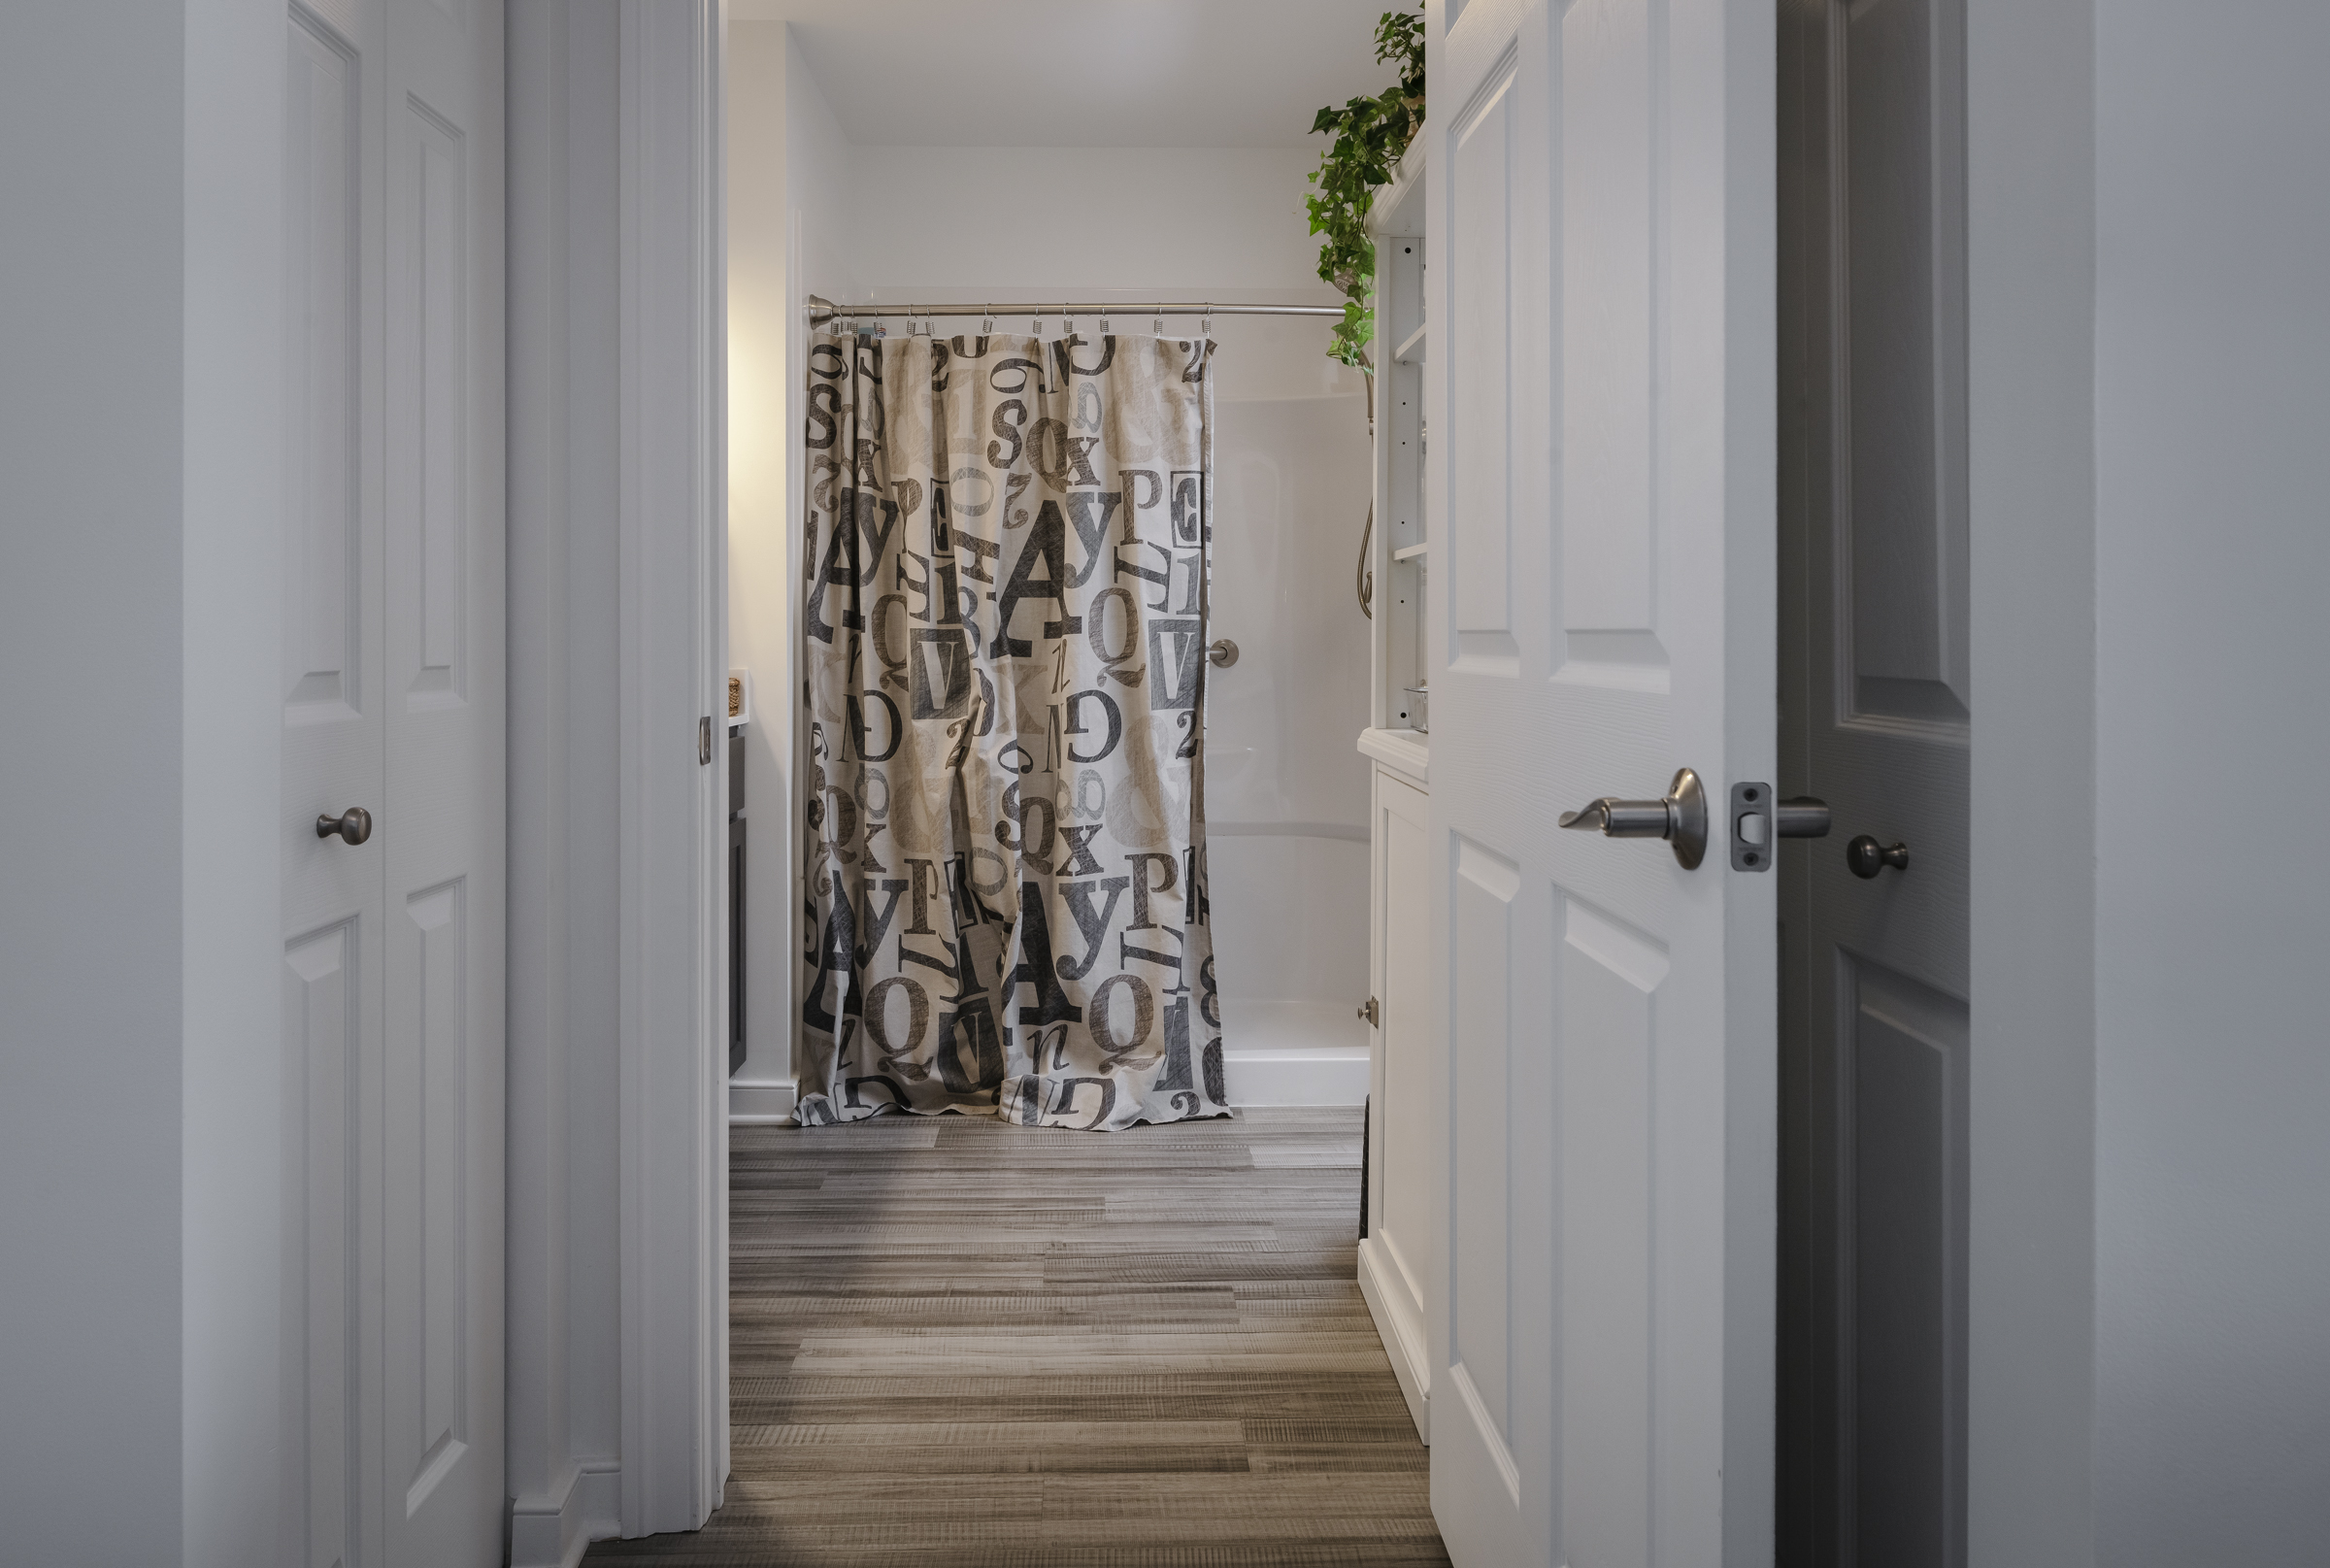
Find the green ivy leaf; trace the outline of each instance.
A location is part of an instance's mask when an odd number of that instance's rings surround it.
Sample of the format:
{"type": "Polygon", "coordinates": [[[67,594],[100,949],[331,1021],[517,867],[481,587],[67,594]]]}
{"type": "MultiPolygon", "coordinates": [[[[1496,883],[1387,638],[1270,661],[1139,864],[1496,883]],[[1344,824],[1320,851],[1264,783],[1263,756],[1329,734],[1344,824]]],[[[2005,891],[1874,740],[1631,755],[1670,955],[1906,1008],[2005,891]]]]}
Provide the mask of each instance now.
{"type": "Polygon", "coordinates": [[[1317,275],[1348,297],[1343,317],[1334,330],[1329,352],[1338,361],[1364,369],[1375,329],[1372,291],[1376,251],[1364,225],[1376,190],[1390,183],[1392,170],[1423,120],[1425,50],[1421,5],[1416,10],[1382,13],[1375,32],[1377,61],[1397,66],[1399,81],[1380,95],[1354,97],[1341,107],[1325,106],[1315,116],[1311,133],[1335,137],[1316,169],[1307,178],[1317,193],[1305,198],[1311,233],[1323,236],[1317,275]]]}

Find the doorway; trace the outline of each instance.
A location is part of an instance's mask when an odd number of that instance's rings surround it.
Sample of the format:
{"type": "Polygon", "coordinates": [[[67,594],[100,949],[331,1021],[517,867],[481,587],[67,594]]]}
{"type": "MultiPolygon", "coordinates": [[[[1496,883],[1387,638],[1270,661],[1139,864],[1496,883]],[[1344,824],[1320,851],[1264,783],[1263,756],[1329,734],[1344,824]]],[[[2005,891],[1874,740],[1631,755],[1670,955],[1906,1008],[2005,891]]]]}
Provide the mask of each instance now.
{"type": "Polygon", "coordinates": [[[1780,793],[1827,801],[1831,834],[1780,852],[1781,1064],[1777,1560],[1787,1568],[1957,1568],[1965,1559],[1969,757],[1965,118],[1963,0],[1790,0],[1779,10],[1780,793]]]}

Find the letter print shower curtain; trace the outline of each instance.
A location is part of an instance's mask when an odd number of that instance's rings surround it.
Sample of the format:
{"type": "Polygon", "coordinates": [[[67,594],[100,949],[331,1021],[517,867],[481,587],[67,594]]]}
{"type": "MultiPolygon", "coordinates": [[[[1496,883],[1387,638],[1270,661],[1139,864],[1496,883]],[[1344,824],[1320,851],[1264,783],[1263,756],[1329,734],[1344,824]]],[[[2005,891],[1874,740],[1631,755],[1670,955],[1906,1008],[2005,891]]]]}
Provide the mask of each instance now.
{"type": "Polygon", "coordinates": [[[809,351],[805,633],[810,773],[805,885],[810,910],[801,1123],[855,1119],[885,1110],[990,1112],[1023,1123],[1108,1129],[1226,1112],[1207,890],[1202,757],[1211,442],[1210,344],[1198,339],[816,338],[809,351]]]}

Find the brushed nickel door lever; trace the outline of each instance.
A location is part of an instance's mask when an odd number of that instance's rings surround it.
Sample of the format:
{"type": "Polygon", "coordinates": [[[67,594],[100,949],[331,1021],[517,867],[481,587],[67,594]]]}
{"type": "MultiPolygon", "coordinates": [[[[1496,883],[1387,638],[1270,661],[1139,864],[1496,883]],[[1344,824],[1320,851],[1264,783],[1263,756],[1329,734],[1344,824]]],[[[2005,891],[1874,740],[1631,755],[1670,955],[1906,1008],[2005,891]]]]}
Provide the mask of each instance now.
{"type": "Polygon", "coordinates": [[[1599,832],[1610,838],[1656,838],[1668,841],[1679,863],[1686,870],[1694,869],[1702,862],[1706,846],[1708,812],[1704,788],[1693,769],[1679,769],[1664,799],[1649,801],[1632,801],[1605,796],[1578,811],[1562,814],[1558,823],[1561,828],[1599,832]]]}

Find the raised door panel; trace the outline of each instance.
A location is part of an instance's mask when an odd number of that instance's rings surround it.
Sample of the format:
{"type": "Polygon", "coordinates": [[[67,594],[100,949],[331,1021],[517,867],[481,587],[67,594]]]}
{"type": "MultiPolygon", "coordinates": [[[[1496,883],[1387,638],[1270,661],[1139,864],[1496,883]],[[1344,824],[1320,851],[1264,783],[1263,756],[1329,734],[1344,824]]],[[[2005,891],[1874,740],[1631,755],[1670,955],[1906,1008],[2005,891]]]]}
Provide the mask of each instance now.
{"type": "Polygon", "coordinates": [[[359,474],[358,295],[360,68],[351,49],[336,32],[295,13],[289,28],[285,165],[287,439],[284,674],[285,721],[293,726],[352,719],[358,713],[363,657],[365,553],[359,474]]]}
{"type": "Polygon", "coordinates": [[[1559,954],[1561,1280],[1562,1490],[1564,1538],[1575,1559],[1628,1568],[1649,1564],[1653,1472],[1653,1265],[1658,993],[1671,966],[1664,945],[1579,899],[1563,898],[1559,954]]]}
{"type": "Polygon", "coordinates": [[[291,939],[285,952],[286,1135],[285,1275],[286,1558],[304,1568],[350,1568],[360,1560],[361,1382],[355,1310],[358,1297],[358,1090],[369,998],[360,983],[365,916],[354,916],[291,939]]]}
{"type": "Polygon", "coordinates": [[[1527,1127],[1515,1129],[1515,1051],[1514,981],[1514,905],[1522,887],[1519,868],[1510,858],[1466,837],[1451,845],[1450,936],[1450,1076],[1452,1091],[1451,1289],[1448,1387],[1517,1507],[1519,1490],[1514,1423],[1514,1326],[1516,1316],[1514,1294],[1513,1216],[1517,1187],[1534,1175],[1543,1139],[1527,1127]]]}
{"type": "Polygon", "coordinates": [[[383,1191],[385,1560],[392,1568],[490,1563],[498,1557],[503,1501],[502,1312],[504,821],[502,350],[502,7],[493,0],[413,0],[387,8],[388,68],[384,96],[383,350],[386,527],[384,650],[388,839],[383,1191]]]}
{"type": "Polygon", "coordinates": [[[1577,0],[1561,20],[1559,269],[1561,367],[1560,517],[1557,602],[1562,637],[1556,680],[1665,689],[1668,658],[1658,631],[1659,494],[1656,404],[1660,341],[1658,199],[1664,183],[1657,134],[1660,8],[1613,0],[1577,0]]]}
{"type": "Polygon", "coordinates": [[[1844,1531],[1863,1568],[1947,1568],[1964,1560],[1964,1457],[1967,1007],[1958,999],[1847,956],[1838,966],[1839,1035],[1845,1046],[1844,1083],[1850,1213],[1844,1229],[1847,1341],[1853,1372],[1843,1410],[1848,1478],[1844,1531]]]}
{"type": "Polygon", "coordinates": [[[418,1512],[467,1451],[471,1440],[465,1367],[471,1329],[466,1280],[468,1257],[469,990],[466,890],[458,880],[406,899],[406,925],[392,937],[391,955],[399,994],[392,994],[386,1055],[385,1131],[388,1360],[400,1375],[389,1385],[387,1453],[392,1492],[408,1516],[418,1512]]]}
{"type": "Polygon", "coordinates": [[[1464,357],[1469,373],[1452,390],[1443,442],[1452,493],[1447,529],[1449,659],[1459,667],[1509,676],[1517,670],[1517,648],[1513,629],[1514,527],[1512,286],[1516,237],[1513,226],[1514,183],[1519,173],[1514,88],[1516,60],[1510,53],[1479,87],[1448,137],[1449,248],[1447,316],[1451,352],[1464,357]]]}
{"type": "Polygon", "coordinates": [[[1838,486],[1840,584],[1851,610],[1839,619],[1840,713],[1881,720],[1961,726],[1968,718],[1965,294],[1962,24],[1955,0],[1875,0],[1847,9],[1840,21],[1844,129],[1839,225],[1847,283],[1841,326],[1845,389],[1840,412],[1845,458],[1838,486]]]}

